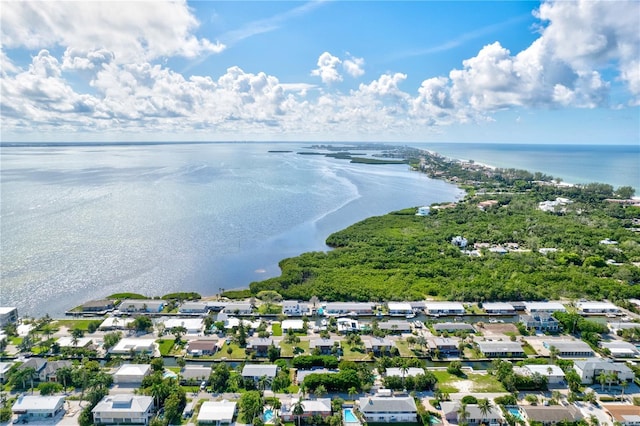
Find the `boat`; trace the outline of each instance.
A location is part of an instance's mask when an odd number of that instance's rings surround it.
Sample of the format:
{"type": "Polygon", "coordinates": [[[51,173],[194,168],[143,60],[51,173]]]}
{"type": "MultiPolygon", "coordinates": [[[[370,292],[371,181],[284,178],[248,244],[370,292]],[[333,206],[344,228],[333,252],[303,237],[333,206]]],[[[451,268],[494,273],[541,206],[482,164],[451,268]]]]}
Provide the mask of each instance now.
{"type": "Polygon", "coordinates": [[[405,319],[411,319],[416,317],[417,316],[413,313],[409,314],[408,313],[405,317],[407,318],[405,319]]]}

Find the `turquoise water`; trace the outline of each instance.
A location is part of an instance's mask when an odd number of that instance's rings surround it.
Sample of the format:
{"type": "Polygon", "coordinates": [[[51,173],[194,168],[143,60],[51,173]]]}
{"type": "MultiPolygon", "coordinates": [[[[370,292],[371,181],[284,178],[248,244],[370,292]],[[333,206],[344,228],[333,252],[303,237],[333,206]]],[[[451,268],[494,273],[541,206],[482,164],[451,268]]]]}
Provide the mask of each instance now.
{"type": "Polygon", "coordinates": [[[274,413],[272,409],[268,409],[264,412],[263,416],[263,420],[266,422],[270,421],[274,417],[274,413]]]}
{"type": "Polygon", "coordinates": [[[513,415],[516,419],[521,420],[523,420],[522,416],[518,408],[507,408],[508,412],[513,415]]]}
{"type": "Polygon", "coordinates": [[[439,418],[432,415],[430,417],[430,424],[433,425],[440,424],[443,422],[439,418]]]}
{"type": "Polygon", "coordinates": [[[349,408],[343,410],[344,414],[344,421],[347,423],[359,423],[359,421],[353,412],[353,410],[349,408]]]}

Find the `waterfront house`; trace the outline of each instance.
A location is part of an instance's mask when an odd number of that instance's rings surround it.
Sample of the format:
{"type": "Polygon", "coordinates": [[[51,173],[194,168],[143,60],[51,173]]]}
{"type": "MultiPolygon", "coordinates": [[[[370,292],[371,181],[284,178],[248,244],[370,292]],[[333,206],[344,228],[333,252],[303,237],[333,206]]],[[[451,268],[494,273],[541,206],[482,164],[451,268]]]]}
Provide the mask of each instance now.
{"type": "Polygon", "coordinates": [[[89,337],[82,337],[75,339],[71,336],[63,336],[56,340],[59,347],[64,348],[62,347],[73,348],[86,348],[93,344],[93,339],[89,337]]]}
{"type": "Polygon", "coordinates": [[[261,377],[265,376],[268,378],[272,379],[276,377],[278,366],[274,364],[246,364],[243,369],[241,374],[243,378],[247,379],[251,379],[257,383],[261,377]]]}
{"type": "Polygon", "coordinates": [[[375,303],[361,302],[331,302],[325,304],[322,309],[325,315],[331,316],[342,315],[372,315],[375,303]]]}
{"type": "Polygon", "coordinates": [[[521,407],[521,412],[523,416],[529,423],[534,422],[538,422],[545,426],[550,426],[560,423],[564,424],[577,422],[584,418],[583,416],[578,408],[573,405],[563,406],[564,405],[542,406],[537,406],[527,405],[521,407]]]}
{"type": "Polygon", "coordinates": [[[324,355],[331,354],[334,347],[339,349],[340,345],[340,341],[336,339],[330,338],[317,338],[309,340],[309,348],[311,352],[319,351],[318,352],[324,355]]]}
{"type": "Polygon", "coordinates": [[[293,316],[299,316],[308,315],[310,312],[309,304],[301,302],[295,301],[287,300],[282,302],[282,309],[284,315],[293,316]]]}
{"type": "Polygon", "coordinates": [[[113,354],[118,354],[127,355],[132,353],[139,354],[146,354],[153,355],[156,348],[156,344],[154,339],[130,338],[123,338],[113,347],[108,351],[113,354]]]}
{"type": "Polygon", "coordinates": [[[628,342],[615,340],[617,341],[604,342],[600,342],[600,347],[609,351],[612,357],[617,358],[629,358],[638,357],[640,354],[640,352],[636,346],[628,342]]]}
{"type": "Polygon", "coordinates": [[[461,236],[460,235],[453,237],[451,240],[451,244],[457,247],[461,248],[465,248],[468,244],[468,240],[461,236]]]}
{"type": "Polygon", "coordinates": [[[127,329],[128,325],[133,323],[135,321],[134,318],[129,318],[114,316],[109,316],[100,324],[99,329],[104,331],[119,330],[123,330],[127,329]]]}
{"type": "Polygon", "coordinates": [[[202,315],[207,313],[209,310],[209,306],[207,302],[200,302],[188,301],[190,302],[185,302],[181,304],[178,311],[182,314],[198,314],[202,315]]]}
{"type": "Polygon", "coordinates": [[[366,350],[375,354],[386,354],[390,352],[391,348],[396,345],[389,339],[381,337],[371,336],[371,337],[363,339],[363,342],[366,350]]]}
{"type": "Polygon", "coordinates": [[[165,330],[166,333],[172,333],[174,329],[180,327],[184,327],[187,335],[199,335],[203,334],[204,328],[204,322],[202,318],[171,318],[164,320],[165,330]]]}
{"type": "Polygon", "coordinates": [[[630,382],[635,378],[634,373],[625,363],[619,362],[615,362],[611,359],[592,358],[585,360],[579,360],[574,362],[574,369],[578,374],[580,376],[582,384],[589,384],[598,383],[599,377],[601,373],[608,374],[615,374],[616,378],[616,383],[619,381],[625,381],[630,382]]]}
{"type": "Polygon", "coordinates": [[[443,322],[441,323],[437,323],[433,324],[433,328],[436,333],[443,333],[445,332],[450,333],[454,333],[458,331],[471,333],[475,333],[474,327],[470,324],[459,322],[443,322]]]}
{"type": "Polygon", "coordinates": [[[433,338],[428,341],[428,346],[432,353],[438,352],[442,356],[459,356],[459,347],[460,339],[456,338],[433,338]]]}
{"type": "Polygon", "coordinates": [[[610,404],[612,405],[603,405],[603,408],[608,411],[615,424],[617,423],[621,426],[640,426],[640,406],[634,405],[610,404]]]}
{"type": "MultiPolygon", "coordinates": [[[[480,409],[478,404],[467,404],[466,406],[467,418],[463,421],[471,425],[478,425],[483,424],[491,426],[497,426],[505,423],[501,410],[496,405],[492,404],[488,412],[484,414],[480,409]]],[[[463,422],[459,415],[459,411],[462,404],[461,401],[443,401],[440,405],[445,418],[448,422],[459,423],[463,422]]]]}
{"type": "Polygon", "coordinates": [[[504,341],[481,341],[477,343],[480,350],[484,356],[489,358],[512,357],[522,357],[526,356],[520,342],[504,341]]]}
{"type": "Polygon", "coordinates": [[[343,333],[356,332],[360,331],[359,321],[349,318],[338,318],[336,324],[338,332],[343,333]]]}
{"type": "Polygon", "coordinates": [[[558,302],[524,302],[525,310],[530,314],[545,313],[562,312],[566,312],[566,309],[562,303],[558,302]]]}
{"type": "Polygon", "coordinates": [[[233,419],[237,411],[237,401],[232,401],[223,400],[221,401],[207,401],[203,402],[200,408],[197,419],[198,425],[217,425],[215,426],[229,425],[233,424],[233,419]]]}
{"type": "Polygon", "coordinates": [[[18,311],[16,307],[0,307],[0,327],[3,327],[11,323],[16,323],[18,320],[18,311]]]}
{"type": "Polygon", "coordinates": [[[389,315],[394,316],[404,316],[413,314],[413,309],[410,303],[406,302],[388,302],[388,309],[389,315]]]}
{"type": "Polygon", "coordinates": [[[551,352],[551,347],[555,347],[558,356],[564,358],[586,358],[594,356],[594,352],[588,344],[581,340],[561,338],[549,338],[543,341],[543,346],[551,352]]]}
{"type": "Polygon", "coordinates": [[[358,408],[367,422],[376,423],[407,422],[417,422],[417,407],[414,398],[410,396],[402,397],[376,396],[361,397],[358,402],[358,408]]]}
{"type": "Polygon", "coordinates": [[[224,313],[236,315],[250,315],[253,311],[253,306],[249,303],[243,303],[237,302],[239,303],[230,303],[226,305],[223,311],[224,313]]]}
{"type": "Polygon", "coordinates": [[[515,367],[513,371],[516,371],[515,368],[518,368],[518,373],[524,376],[531,376],[537,374],[547,378],[547,383],[551,385],[558,384],[562,383],[565,379],[565,374],[563,370],[559,367],[555,365],[551,364],[527,364],[521,367],[515,367]]]}
{"type": "Polygon", "coordinates": [[[258,356],[262,357],[267,355],[268,350],[270,346],[274,344],[274,340],[270,337],[262,338],[258,337],[248,339],[246,350],[254,352],[258,356]]]}
{"type": "MultiPolygon", "coordinates": [[[[332,414],[331,405],[331,398],[318,398],[316,399],[303,399],[301,402],[303,408],[303,412],[300,416],[301,419],[307,419],[317,415],[326,418],[332,414]]],[[[300,400],[296,398],[292,398],[290,403],[283,403],[282,405],[280,414],[282,419],[287,422],[292,422],[297,421],[298,417],[297,415],[293,414],[294,405],[300,400]]]]}
{"type": "Polygon", "coordinates": [[[435,302],[429,301],[425,303],[425,309],[427,314],[432,316],[455,315],[462,315],[465,313],[465,309],[462,303],[456,302],[435,302]]]}
{"type": "Polygon", "coordinates": [[[39,372],[38,376],[40,381],[43,382],[49,381],[53,382],[57,382],[57,371],[61,368],[68,367],[72,367],[72,362],[68,360],[54,360],[50,361],[47,361],[43,369],[39,372]]]}
{"type": "Polygon", "coordinates": [[[36,424],[53,422],[58,416],[62,417],[64,414],[64,404],[65,400],[64,396],[51,396],[29,395],[23,395],[18,397],[11,409],[14,415],[17,415],[17,423],[25,423],[36,424]]]}
{"type": "Polygon", "coordinates": [[[113,375],[114,383],[121,385],[140,385],[145,377],[151,374],[151,364],[122,364],[113,375]]]}
{"type": "Polygon", "coordinates": [[[40,375],[45,368],[47,363],[47,359],[37,357],[33,357],[22,363],[18,368],[18,370],[23,370],[29,368],[34,368],[34,379],[39,379],[40,375]]]}
{"type": "Polygon", "coordinates": [[[118,395],[106,395],[92,410],[94,420],[94,424],[107,425],[135,424],[142,425],[148,425],[153,414],[154,404],[153,397],[144,395],[120,394],[118,395]]]}
{"type": "Polygon", "coordinates": [[[289,330],[298,331],[303,331],[304,329],[304,321],[300,319],[288,319],[281,322],[281,328],[283,332],[288,332],[289,330]]]}
{"type": "Polygon", "coordinates": [[[113,310],[115,307],[114,300],[101,299],[99,300],[94,300],[86,302],[81,305],[81,311],[85,313],[102,313],[113,310]]]}
{"type": "Polygon", "coordinates": [[[378,323],[378,328],[388,333],[396,334],[403,333],[410,333],[412,329],[411,325],[408,321],[402,320],[391,320],[387,321],[378,323]]]}
{"type": "Polygon", "coordinates": [[[181,384],[199,384],[203,381],[209,382],[209,378],[212,373],[212,369],[210,366],[196,365],[187,365],[180,370],[180,380],[181,384]]]}
{"type": "Polygon", "coordinates": [[[394,376],[401,377],[414,377],[418,375],[424,375],[425,371],[423,368],[411,367],[405,371],[401,368],[387,368],[385,372],[385,376],[390,377],[394,376]]]}
{"type": "Polygon", "coordinates": [[[577,307],[580,313],[585,315],[590,314],[616,314],[616,315],[621,313],[620,308],[610,302],[602,301],[587,301],[583,302],[578,302],[577,307]]]}
{"type": "Polygon", "coordinates": [[[218,348],[218,339],[208,338],[210,339],[199,339],[193,340],[188,342],[186,348],[187,354],[193,356],[201,356],[214,355],[218,348]]]}
{"type": "Polygon", "coordinates": [[[516,311],[512,304],[505,302],[485,302],[482,307],[488,315],[490,314],[514,315],[516,311]]]}
{"type": "Polygon", "coordinates": [[[418,212],[417,210],[416,216],[428,216],[430,212],[430,207],[426,206],[421,206],[423,207],[418,207],[418,212]]]}
{"type": "Polygon", "coordinates": [[[165,304],[165,300],[147,299],[125,299],[118,305],[118,309],[120,312],[133,313],[157,313],[161,312],[164,308],[165,304]]]}
{"type": "Polygon", "coordinates": [[[560,329],[561,325],[560,325],[559,321],[550,314],[545,312],[540,312],[529,315],[530,314],[523,314],[519,316],[519,321],[523,324],[529,329],[533,329],[539,332],[544,332],[557,333],[560,329]]]}

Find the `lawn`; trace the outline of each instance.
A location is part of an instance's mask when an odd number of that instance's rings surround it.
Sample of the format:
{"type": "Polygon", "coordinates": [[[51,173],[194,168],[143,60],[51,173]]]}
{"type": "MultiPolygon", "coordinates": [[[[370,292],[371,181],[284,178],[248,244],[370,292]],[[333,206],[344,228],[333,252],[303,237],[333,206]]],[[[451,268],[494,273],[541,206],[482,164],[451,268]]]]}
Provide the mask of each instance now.
{"type": "Polygon", "coordinates": [[[464,377],[459,377],[442,370],[433,371],[438,381],[438,388],[444,392],[451,393],[456,393],[461,391],[456,385],[456,383],[464,381],[471,381],[473,384],[473,392],[482,393],[505,392],[505,390],[501,383],[492,375],[471,373],[464,377]]]}
{"type": "Polygon", "coordinates": [[[395,343],[399,351],[401,357],[410,357],[421,356],[422,354],[420,351],[418,346],[414,345],[413,348],[410,348],[408,343],[403,339],[398,339],[395,343]]]}
{"type": "Polygon", "coordinates": [[[94,319],[65,319],[63,320],[58,320],[53,323],[53,326],[58,326],[62,327],[62,326],[66,327],[71,330],[77,328],[82,330],[87,331],[89,324],[98,320],[94,319]]]}
{"type": "Polygon", "coordinates": [[[364,348],[364,346],[359,346],[361,347],[355,346],[350,345],[347,341],[342,341],[341,343],[343,351],[342,359],[353,361],[367,360],[371,359],[369,355],[364,348]]]}
{"type": "Polygon", "coordinates": [[[159,350],[162,356],[164,356],[169,355],[174,345],[174,340],[172,339],[160,339],[155,342],[157,342],[159,346],[159,350]]]}
{"type": "Polygon", "coordinates": [[[437,379],[438,383],[438,387],[442,392],[451,393],[456,393],[460,390],[454,385],[456,381],[464,380],[443,370],[436,370],[438,371],[433,371],[433,373],[437,379]]]}
{"type": "Polygon", "coordinates": [[[523,350],[527,356],[532,355],[537,355],[537,353],[534,349],[530,344],[525,342],[522,346],[523,350]]]}
{"type": "Polygon", "coordinates": [[[281,323],[272,323],[272,330],[273,336],[282,336],[282,328],[281,323]]]}
{"type": "Polygon", "coordinates": [[[282,306],[280,305],[271,304],[265,303],[266,304],[261,304],[257,309],[258,313],[262,315],[268,315],[266,314],[276,315],[282,313],[282,306]]]}
{"type": "Polygon", "coordinates": [[[247,358],[247,356],[244,348],[240,348],[236,343],[229,343],[231,344],[226,344],[214,355],[213,359],[237,359],[241,360],[247,358]],[[227,352],[230,347],[231,349],[231,353],[227,352]]]}
{"type": "Polygon", "coordinates": [[[281,357],[290,357],[294,356],[294,348],[300,348],[304,353],[308,354],[310,353],[309,346],[309,341],[305,340],[294,344],[291,344],[283,342],[280,343],[281,353],[281,357]]]}

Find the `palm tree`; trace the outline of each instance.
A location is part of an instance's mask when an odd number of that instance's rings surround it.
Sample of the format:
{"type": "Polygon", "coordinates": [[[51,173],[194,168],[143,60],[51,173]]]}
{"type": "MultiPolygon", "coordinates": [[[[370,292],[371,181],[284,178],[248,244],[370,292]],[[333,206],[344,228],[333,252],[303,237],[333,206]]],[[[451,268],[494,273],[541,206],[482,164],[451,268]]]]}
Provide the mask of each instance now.
{"type": "Polygon", "coordinates": [[[468,419],[470,414],[467,410],[467,404],[463,402],[460,406],[457,411],[458,417],[458,422],[461,423],[465,423],[467,419],[468,419]]]}
{"type": "Polygon", "coordinates": [[[270,387],[272,383],[272,379],[269,377],[265,375],[264,375],[259,378],[257,385],[258,383],[258,389],[262,392],[260,393],[264,393],[265,390],[270,387]]]}
{"type": "Polygon", "coordinates": [[[160,402],[166,397],[169,392],[166,386],[163,382],[159,382],[152,385],[150,392],[151,395],[154,399],[156,409],[160,409],[160,402]]]}
{"type": "Polygon", "coordinates": [[[486,398],[478,400],[478,408],[483,418],[483,424],[486,419],[487,415],[492,411],[493,406],[491,402],[486,398]]]}
{"type": "Polygon", "coordinates": [[[22,389],[26,389],[26,381],[31,379],[31,387],[33,387],[33,378],[35,374],[35,368],[31,367],[26,367],[16,371],[13,376],[13,380],[22,383],[22,389]]]}
{"type": "Polygon", "coordinates": [[[601,386],[601,391],[603,391],[604,384],[606,383],[608,379],[608,375],[605,371],[601,371],[597,378],[601,386]]]}
{"type": "Polygon", "coordinates": [[[348,390],[348,394],[350,399],[353,399],[353,396],[357,394],[358,392],[356,388],[354,387],[350,387],[348,390]]]}
{"type": "Polygon", "coordinates": [[[405,382],[406,374],[408,373],[409,369],[408,365],[405,363],[403,363],[400,368],[402,376],[402,379],[403,387],[405,387],[405,382]]]}
{"type": "Polygon", "coordinates": [[[626,380],[622,380],[620,383],[621,391],[621,399],[623,399],[625,390],[629,385],[629,384],[626,380]]]}
{"type": "Polygon", "coordinates": [[[301,399],[300,398],[297,402],[292,405],[292,413],[297,416],[298,422],[298,426],[300,426],[300,420],[303,413],[304,415],[304,404],[303,404],[301,399]]]}
{"type": "Polygon", "coordinates": [[[321,397],[327,394],[327,392],[326,388],[324,385],[320,384],[321,385],[318,385],[314,391],[316,398],[323,398],[321,397]]]}
{"type": "Polygon", "coordinates": [[[549,348],[549,353],[551,361],[555,363],[556,359],[557,360],[559,353],[559,352],[558,348],[552,345],[549,348]]]}
{"type": "Polygon", "coordinates": [[[614,371],[610,371],[612,372],[607,373],[607,381],[609,389],[610,392],[612,383],[617,381],[618,379],[617,373],[614,371]]]}

